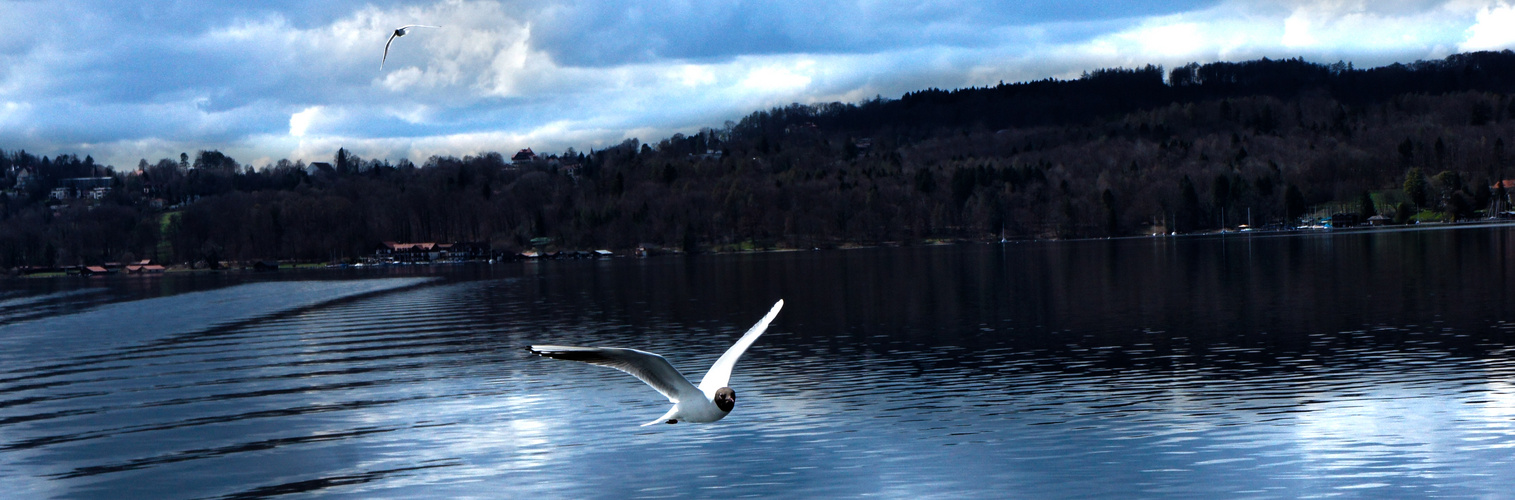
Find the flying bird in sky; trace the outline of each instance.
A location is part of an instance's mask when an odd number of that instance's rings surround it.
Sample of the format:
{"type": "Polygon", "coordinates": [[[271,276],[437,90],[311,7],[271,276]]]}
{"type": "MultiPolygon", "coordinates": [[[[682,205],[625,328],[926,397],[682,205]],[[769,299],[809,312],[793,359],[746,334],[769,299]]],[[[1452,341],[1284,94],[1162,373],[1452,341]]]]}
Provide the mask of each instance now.
{"type": "Polygon", "coordinates": [[[622,348],[537,345],[527,347],[532,353],[551,358],[579,361],[617,369],[637,377],[667,397],[675,406],[661,417],[641,426],[665,422],[671,424],[680,422],[707,423],[721,420],[735,407],[735,391],[727,386],[735,363],[748,347],[764,332],[783,306],[783,301],[779,300],[765,316],[749,330],[714,363],[697,387],[660,355],[639,350],[622,348]]]}
{"type": "Polygon", "coordinates": [[[422,25],[407,25],[396,29],[386,43],[383,57],[381,60],[381,71],[383,68],[384,62],[387,61],[387,54],[392,43],[396,38],[405,36],[411,28],[419,27],[432,28],[440,28],[440,26],[422,25]]]}

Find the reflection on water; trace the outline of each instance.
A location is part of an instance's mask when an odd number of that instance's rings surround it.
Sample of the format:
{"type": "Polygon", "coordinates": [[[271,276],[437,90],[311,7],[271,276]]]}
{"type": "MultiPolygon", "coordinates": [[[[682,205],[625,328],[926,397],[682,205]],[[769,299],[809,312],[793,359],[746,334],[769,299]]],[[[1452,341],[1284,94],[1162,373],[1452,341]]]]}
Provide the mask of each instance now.
{"type": "Polygon", "coordinates": [[[345,497],[520,497],[683,498],[744,496],[1021,497],[1500,497],[1515,489],[1515,342],[1507,261],[1515,231],[1479,229],[1305,237],[1100,241],[512,264],[438,271],[436,279],[388,274],[221,277],[212,282],[57,280],[0,295],[0,488],[25,498],[260,498],[308,492],[345,497]],[[666,400],[639,381],[610,369],[533,358],[519,348],[532,343],[615,345],[661,352],[695,378],[779,297],[788,303],[773,327],[738,363],[731,384],[743,396],[732,415],[716,425],[637,426],[667,410],[666,400]]]}

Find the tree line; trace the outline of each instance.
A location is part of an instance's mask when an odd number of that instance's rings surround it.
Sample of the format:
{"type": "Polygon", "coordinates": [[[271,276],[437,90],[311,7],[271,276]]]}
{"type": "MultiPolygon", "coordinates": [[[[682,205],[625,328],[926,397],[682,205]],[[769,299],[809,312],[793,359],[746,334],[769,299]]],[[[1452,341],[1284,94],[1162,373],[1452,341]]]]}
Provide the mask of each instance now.
{"type": "Polygon", "coordinates": [[[500,153],[430,158],[421,164],[364,159],[340,148],[330,162],[247,165],[209,149],[121,169],[71,155],[41,158],[21,150],[0,150],[0,267],[49,266],[152,259],[167,263],[267,259],[334,261],[368,256],[384,241],[478,241],[508,252],[532,247],[629,249],[641,245],[695,251],[753,248],[803,248],[958,239],[1105,237],[1295,223],[1312,212],[1389,216],[1398,220],[1477,217],[1504,203],[1508,141],[1515,137],[1515,54],[1508,51],[1459,54],[1440,60],[1365,69],[1293,59],[1093,71],[1076,80],[1047,80],[952,90],[931,89],[856,103],[798,104],[760,111],[719,128],[643,143],[635,139],[589,152],[566,151],[517,165],[500,153]],[[112,188],[101,200],[54,199],[53,190],[81,177],[111,178],[112,188]]]}

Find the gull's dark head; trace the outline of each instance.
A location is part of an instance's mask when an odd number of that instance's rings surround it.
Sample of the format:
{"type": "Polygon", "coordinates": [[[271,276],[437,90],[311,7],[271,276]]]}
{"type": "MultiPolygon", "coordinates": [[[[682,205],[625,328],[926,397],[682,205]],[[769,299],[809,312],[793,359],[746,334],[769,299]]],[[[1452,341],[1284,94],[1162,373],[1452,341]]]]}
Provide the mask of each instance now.
{"type": "Polygon", "coordinates": [[[722,387],[716,391],[713,401],[718,408],[724,412],[730,412],[734,407],[736,400],[736,396],[735,391],[728,387],[722,387]]]}

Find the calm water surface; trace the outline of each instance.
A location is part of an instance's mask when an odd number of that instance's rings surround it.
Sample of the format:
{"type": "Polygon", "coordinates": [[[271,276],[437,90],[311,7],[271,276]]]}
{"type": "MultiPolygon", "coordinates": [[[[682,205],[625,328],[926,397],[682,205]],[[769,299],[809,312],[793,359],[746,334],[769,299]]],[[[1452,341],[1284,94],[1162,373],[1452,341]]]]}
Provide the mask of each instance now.
{"type": "Polygon", "coordinates": [[[1093,241],[508,264],[368,271],[0,281],[0,490],[5,498],[481,498],[924,497],[983,498],[1187,497],[1199,498],[1404,497],[1510,498],[1515,495],[1515,286],[1515,229],[1488,228],[1315,236],[1093,241]],[[772,328],[741,358],[731,382],[741,397],[735,412],[717,424],[637,427],[668,408],[661,395],[620,371],[530,356],[520,348],[531,343],[610,345],[659,351],[694,380],[779,297],[787,304],[772,328]]]}

